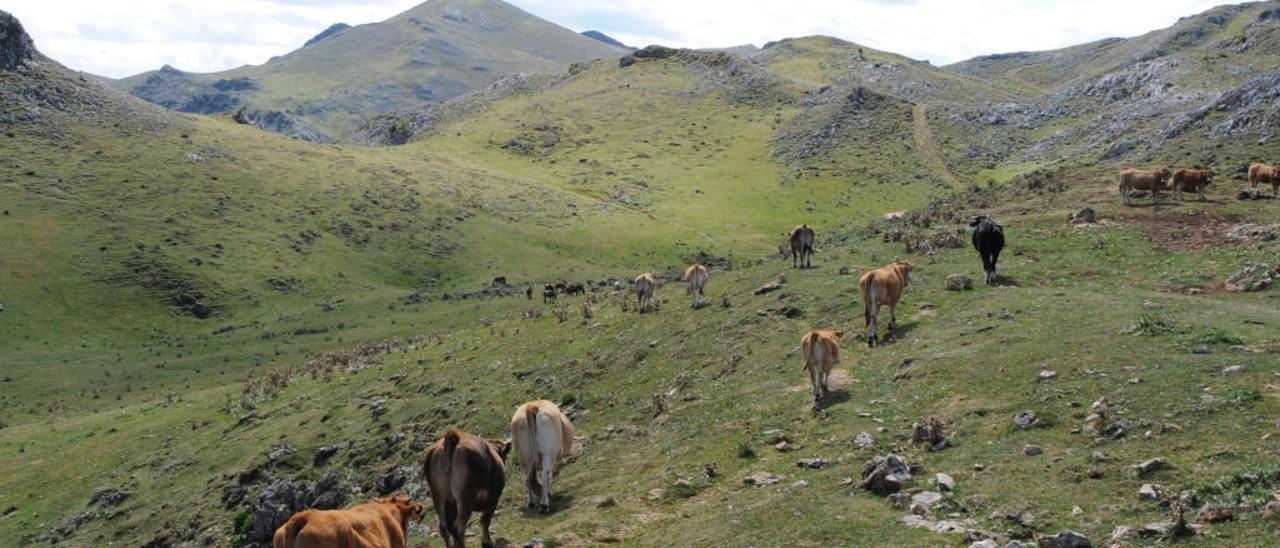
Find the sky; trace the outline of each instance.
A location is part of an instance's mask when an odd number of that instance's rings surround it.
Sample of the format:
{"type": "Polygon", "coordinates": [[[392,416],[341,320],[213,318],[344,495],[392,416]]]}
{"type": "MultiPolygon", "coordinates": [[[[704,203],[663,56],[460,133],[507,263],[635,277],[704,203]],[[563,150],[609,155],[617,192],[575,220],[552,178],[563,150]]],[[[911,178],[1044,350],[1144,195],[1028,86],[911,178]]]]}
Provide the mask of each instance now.
{"type": "MultiPolygon", "coordinates": [[[[783,38],[818,34],[838,37],[867,46],[942,65],[985,54],[1058,48],[1113,36],[1127,37],[1170,26],[1180,17],[1199,13],[1223,1],[1195,0],[509,0],[524,10],[577,31],[597,29],[635,47],[651,44],[701,48],[765,43],[783,38]]],[[[111,77],[124,77],[168,64],[190,72],[210,72],[259,63],[293,50],[333,23],[359,24],[385,20],[422,2],[416,0],[10,0],[2,8],[18,17],[43,53],[74,69],[111,77]]]]}

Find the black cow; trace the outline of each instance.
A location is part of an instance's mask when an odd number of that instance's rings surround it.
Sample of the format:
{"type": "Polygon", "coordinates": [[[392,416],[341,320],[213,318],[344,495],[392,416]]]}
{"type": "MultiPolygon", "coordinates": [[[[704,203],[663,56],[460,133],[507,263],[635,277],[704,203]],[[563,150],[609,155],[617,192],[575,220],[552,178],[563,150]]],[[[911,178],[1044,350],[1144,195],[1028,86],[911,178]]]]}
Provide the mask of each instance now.
{"type": "Polygon", "coordinates": [[[985,280],[987,284],[995,284],[997,280],[996,274],[998,257],[1005,243],[1005,239],[1002,226],[996,223],[990,216],[980,215],[975,217],[970,226],[974,228],[972,239],[973,246],[981,255],[986,276],[985,280]]]}

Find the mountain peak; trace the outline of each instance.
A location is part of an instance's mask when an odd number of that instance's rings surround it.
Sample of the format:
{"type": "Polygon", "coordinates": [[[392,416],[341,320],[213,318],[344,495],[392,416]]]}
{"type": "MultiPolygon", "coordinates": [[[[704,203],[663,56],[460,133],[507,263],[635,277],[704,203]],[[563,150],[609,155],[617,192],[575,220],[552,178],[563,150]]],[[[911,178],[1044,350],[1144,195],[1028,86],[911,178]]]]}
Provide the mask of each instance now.
{"type": "Polygon", "coordinates": [[[36,50],[32,40],[26,32],[18,19],[5,11],[0,10],[0,70],[13,70],[25,64],[32,59],[36,50]]]}

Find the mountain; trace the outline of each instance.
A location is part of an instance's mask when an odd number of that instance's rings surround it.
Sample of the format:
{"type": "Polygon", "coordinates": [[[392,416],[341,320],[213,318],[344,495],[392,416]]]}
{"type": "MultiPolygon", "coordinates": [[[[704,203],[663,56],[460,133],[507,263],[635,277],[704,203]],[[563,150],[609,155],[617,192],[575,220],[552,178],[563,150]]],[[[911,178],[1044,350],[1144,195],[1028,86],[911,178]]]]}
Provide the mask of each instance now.
{"type": "MultiPolygon", "coordinates": [[[[43,57],[13,19],[0,13],[0,504],[0,545],[268,546],[274,528],[303,506],[342,507],[396,491],[427,499],[420,456],[449,426],[500,438],[516,405],[532,398],[554,399],[572,417],[580,448],[559,470],[552,514],[524,513],[525,482],[509,480],[493,525],[500,544],[589,545],[967,545],[978,539],[1056,545],[1063,530],[1111,545],[1133,527],[1151,543],[1185,505],[1187,521],[1205,515],[1194,543],[1265,544],[1275,530],[1280,392],[1275,379],[1280,292],[1266,288],[1280,258],[1280,210],[1273,201],[1233,199],[1249,158],[1278,159],[1271,4],[1248,4],[1211,11],[1149,36],[1032,54],[1043,67],[1007,55],[942,67],[828,37],[799,37],[733,53],[652,47],[543,73],[508,74],[452,99],[380,113],[353,139],[396,146],[321,144],[258,130],[254,115],[302,124],[282,113],[190,114],[162,108],[43,57]],[[1206,200],[1123,207],[1114,187],[1118,167],[1194,164],[1219,172],[1206,200]],[[857,274],[897,259],[915,263],[891,337],[867,348],[857,274]],[[829,395],[814,405],[797,338],[815,327],[845,331],[829,395]],[[964,287],[982,268],[968,242],[969,220],[994,215],[1008,237],[997,286],[964,287]],[[860,487],[864,463],[892,452],[910,464],[909,496],[883,497],[860,487]],[[799,222],[818,231],[814,269],[794,269],[779,248],[799,222]],[[655,313],[637,314],[628,281],[649,270],[665,281],[655,313]],[[692,310],[679,276],[692,260],[711,266],[706,308],[692,310]],[[586,284],[588,294],[541,302],[540,286],[563,280],[586,284]],[[1232,293],[1224,281],[1243,269],[1259,291],[1232,293]],[[1134,495],[1143,483],[1179,497],[1151,501],[1134,495]],[[1140,475],[1133,465],[1158,458],[1162,469],[1140,475]],[[1199,39],[1169,39],[1199,27],[1199,39]]],[[[431,510],[408,530],[411,545],[431,545],[439,517],[431,510]]],[[[350,40],[355,27],[328,34],[303,50],[350,40]]],[[[196,77],[171,70],[162,75],[179,87],[196,77]]],[[[228,78],[227,91],[258,84],[228,78]]]]}
{"type": "Polygon", "coordinates": [[[583,35],[612,46],[629,50],[634,50],[635,48],[628,46],[617,40],[599,31],[593,30],[589,30],[581,33],[583,35]]]}
{"type": "Polygon", "coordinates": [[[334,25],[308,42],[302,48],[259,65],[206,74],[187,73],[171,66],[119,80],[118,86],[138,96],[171,109],[204,114],[244,110],[244,118],[267,129],[322,142],[342,140],[375,115],[428,102],[439,102],[485,86],[504,74],[528,72],[561,72],[573,61],[619,57],[627,50],[594,40],[538,18],[500,0],[432,0],[383,22],[356,26],[334,25]]]}

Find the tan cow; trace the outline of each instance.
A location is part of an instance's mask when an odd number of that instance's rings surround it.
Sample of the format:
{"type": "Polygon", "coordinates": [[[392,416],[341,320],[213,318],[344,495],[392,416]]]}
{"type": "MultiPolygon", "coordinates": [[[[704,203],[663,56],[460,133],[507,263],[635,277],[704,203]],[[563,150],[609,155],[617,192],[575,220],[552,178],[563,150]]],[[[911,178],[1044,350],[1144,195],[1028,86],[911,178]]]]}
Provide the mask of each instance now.
{"type": "Polygon", "coordinates": [[[824,330],[816,330],[808,333],[802,337],[802,350],[805,361],[802,371],[808,371],[813,389],[815,405],[830,391],[828,379],[833,365],[839,361],[839,342],[844,335],[844,331],[824,330]]]}
{"type": "Polygon", "coordinates": [[[793,268],[811,268],[811,257],[815,240],[815,231],[805,223],[794,228],[789,234],[790,250],[793,261],[793,268]]]}
{"type": "Polygon", "coordinates": [[[533,508],[538,504],[543,513],[550,513],[552,485],[556,465],[560,459],[572,455],[574,429],[571,423],[556,404],[545,400],[534,400],[521,405],[513,415],[511,423],[512,441],[524,472],[528,489],[527,508],[533,508]]]}
{"type": "Polygon", "coordinates": [[[1212,170],[1199,170],[1180,168],[1174,171],[1168,182],[1168,190],[1172,191],[1179,200],[1183,199],[1183,192],[1192,191],[1197,192],[1199,200],[1205,201],[1205,191],[1208,185],[1212,184],[1212,179],[1215,174],[1212,170]]]}
{"type": "Polygon", "coordinates": [[[683,276],[683,281],[687,282],[687,292],[691,294],[693,301],[692,306],[695,310],[702,307],[702,302],[703,290],[707,281],[709,276],[707,268],[699,263],[694,262],[685,272],[683,276]]]}
{"type": "Polygon", "coordinates": [[[408,497],[395,496],[380,499],[345,510],[306,510],[295,514],[284,524],[275,531],[273,538],[273,548],[405,548],[410,519],[417,522],[423,520],[423,506],[419,503],[411,503],[408,497]]]}
{"type": "Polygon", "coordinates": [[[490,534],[490,524],[505,487],[506,459],[511,445],[507,441],[482,438],[456,429],[450,429],[445,436],[430,447],[424,460],[424,473],[431,491],[434,508],[439,520],[438,529],[448,548],[464,547],[466,531],[472,511],[481,511],[480,523],[482,528],[481,541],[484,547],[494,547],[490,534]]]}
{"type": "Polygon", "coordinates": [[[888,305],[890,313],[888,331],[892,332],[896,326],[896,306],[909,282],[909,275],[914,267],[910,262],[898,261],[892,264],[865,273],[859,281],[864,303],[864,317],[866,324],[870,329],[868,336],[868,345],[874,347],[877,342],[877,319],[882,305],[888,305]]]}
{"type": "Polygon", "coordinates": [[[1138,190],[1150,191],[1153,204],[1159,204],[1159,191],[1165,187],[1171,171],[1167,168],[1150,171],[1127,168],[1120,171],[1119,182],[1119,188],[1125,205],[1132,205],[1131,192],[1138,190]]]}
{"type": "Polygon", "coordinates": [[[640,314],[654,309],[653,298],[655,292],[658,286],[658,282],[655,276],[651,273],[644,273],[637,277],[634,282],[634,289],[638,298],[638,307],[640,314]]]}
{"type": "Polygon", "coordinates": [[[1280,189],[1280,164],[1274,165],[1269,165],[1264,162],[1255,159],[1249,166],[1248,179],[1249,188],[1255,189],[1261,184],[1272,184],[1274,194],[1280,189]]]}

